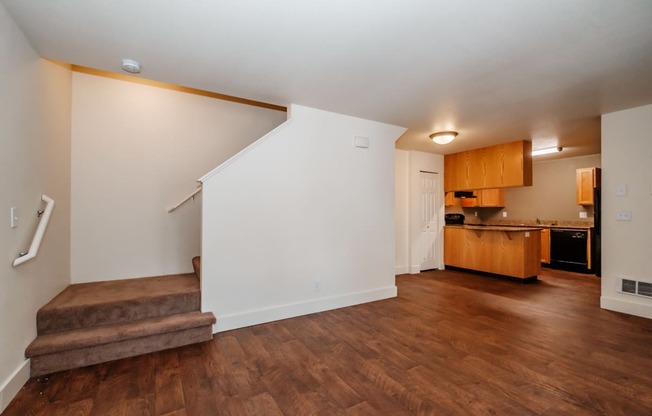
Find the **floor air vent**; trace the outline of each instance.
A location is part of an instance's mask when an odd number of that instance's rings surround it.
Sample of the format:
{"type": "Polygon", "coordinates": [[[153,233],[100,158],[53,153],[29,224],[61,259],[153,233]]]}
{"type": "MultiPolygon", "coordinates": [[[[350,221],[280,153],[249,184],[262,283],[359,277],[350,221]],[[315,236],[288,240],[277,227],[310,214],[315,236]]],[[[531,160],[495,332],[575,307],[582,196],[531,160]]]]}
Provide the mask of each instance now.
{"type": "Polygon", "coordinates": [[[647,282],[637,281],[629,279],[621,278],[620,292],[625,293],[648,297],[652,297],[652,283],[647,282]]]}
{"type": "Polygon", "coordinates": [[[642,296],[645,296],[652,297],[652,284],[650,283],[642,282],[638,282],[638,289],[637,293],[642,296]]]}
{"type": "Polygon", "coordinates": [[[621,291],[625,293],[637,294],[636,293],[636,287],[637,282],[633,280],[626,279],[622,279],[622,284],[621,291]]]}

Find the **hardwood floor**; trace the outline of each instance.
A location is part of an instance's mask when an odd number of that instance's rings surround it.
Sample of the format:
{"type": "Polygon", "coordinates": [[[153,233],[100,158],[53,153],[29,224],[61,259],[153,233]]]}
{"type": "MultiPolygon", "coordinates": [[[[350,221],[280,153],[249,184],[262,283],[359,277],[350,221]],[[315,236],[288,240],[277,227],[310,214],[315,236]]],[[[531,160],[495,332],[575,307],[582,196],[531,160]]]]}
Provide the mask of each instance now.
{"type": "Polygon", "coordinates": [[[4,415],[473,415],[652,415],[652,321],[599,309],[600,281],[597,277],[544,269],[539,282],[528,284],[453,271],[436,271],[396,277],[400,296],[396,298],[217,334],[211,342],[59,373],[46,378],[30,380],[9,407],[4,415]]]}

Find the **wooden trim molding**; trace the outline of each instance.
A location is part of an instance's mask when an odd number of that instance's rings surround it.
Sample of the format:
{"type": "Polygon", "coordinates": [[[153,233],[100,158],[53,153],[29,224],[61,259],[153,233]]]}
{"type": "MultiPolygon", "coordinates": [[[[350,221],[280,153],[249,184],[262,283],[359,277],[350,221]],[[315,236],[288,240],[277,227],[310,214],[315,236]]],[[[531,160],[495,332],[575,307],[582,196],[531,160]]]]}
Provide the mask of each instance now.
{"type": "Polygon", "coordinates": [[[287,112],[287,107],[274,104],[237,97],[218,93],[194,88],[181,86],[174,84],[152,80],[144,78],[122,74],[82,66],[76,65],[70,65],[72,71],[98,76],[124,81],[142,84],[175,91],[203,96],[211,98],[234,102],[247,105],[269,109],[278,111],[287,112]]]}

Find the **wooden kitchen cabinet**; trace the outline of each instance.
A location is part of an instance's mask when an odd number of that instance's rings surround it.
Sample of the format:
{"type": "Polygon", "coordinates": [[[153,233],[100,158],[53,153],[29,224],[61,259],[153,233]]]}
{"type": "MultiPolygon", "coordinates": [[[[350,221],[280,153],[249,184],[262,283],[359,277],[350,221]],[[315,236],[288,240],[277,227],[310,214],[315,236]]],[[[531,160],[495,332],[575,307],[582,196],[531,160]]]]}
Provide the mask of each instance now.
{"type": "Polygon", "coordinates": [[[444,156],[444,191],[457,191],[522,186],[532,186],[532,168],[531,141],[518,141],[444,156]]]}
{"type": "Polygon", "coordinates": [[[473,191],[476,198],[464,198],[461,203],[462,207],[505,207],[505,193],[504,189],[496,188],[492,189],[485,189],[473,191]]]}
{"type": "Polygon", "coordinates": [[[446,192],[445,195],[445,207],[450,207],[455,205],[455,201],[454,192],[446,192]]]}
{"type": "Polygon", "coordinates": [[[541,264],[539,260],[541,256],[539,230],[514,227],[477,227],[473,228],[465,227],[449,227],[444,227],[444,262],[446,266],[450,266],[525,279],[537,276],[541,270],[541,264]]]}
{"type": "Polygon", "coordinates": [[[582,168],[576,170],[576,199],[578,205],[587,206],[594,206],[594,188],[600,188],[601,172],[600,168],[594,168],[582,168]]]}
{"type": "Polygon", "coordinates": [[[541,229],[541,263],[550,264],[550,229],[541,229]]]}

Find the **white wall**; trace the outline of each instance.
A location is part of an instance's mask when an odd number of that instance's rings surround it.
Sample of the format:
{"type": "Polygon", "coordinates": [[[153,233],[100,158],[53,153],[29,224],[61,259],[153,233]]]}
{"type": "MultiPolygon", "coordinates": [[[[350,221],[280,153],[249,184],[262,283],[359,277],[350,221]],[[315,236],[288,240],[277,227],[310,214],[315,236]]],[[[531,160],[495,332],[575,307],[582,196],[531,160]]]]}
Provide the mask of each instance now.
{"type": "Polygon", "coordinates": [[[410,205],[409,196],[409,152],[404,150],[396,149],[395,154],[395,234],[396,245],[395,248],[395,274],[404,274],[409,272],[410,257],[409,236],[409,209],[410,205]]]}
{"type": "Polygon", "coordinates": [[[652,243],[652,104],[632,109],[603,115],[602,120],[602,195],[603,199],[602,244],[602,289],[601,306],[607,309],[652,318],[652,299],[618,293],[616,289],[619,277],[646,281],[652,283],[652,276],[648,262],[652,243]],[[616,221],[616,215],[619,210],[630,210],[633,218],[630,222],[616,221]],[[617,188],[626,184],[627,196],[616,196],[617,188]]]}
{"type": "Polygon", "coordinates": [[[69,283],[70,235],[69,231],[70,193],[70,141],[71,77],[69,69],[41,60],[0,3],[0,196],[0,254],[2,258],[0,264],[0,413],[29,378],[29,363],[24,356],[25,347],[36,337],[36,311],[69,283]],[[42,206],[40,198],[42,193],[49,195],[56,203],[49,225],[36,258],[15,268],[11,265],[19,253],[28,249],[38,222],[35,212],[42,206]],[[11,229],[9,224],[11,206],[19,208],[19,227],[11,229]]]}
{"type": "Polygon", "coordinates": [[[444,208],[443,174],[444,170],[444,156],[435,154],[415,151],[409,151],[409,250],[410,262],[409,273],[419,273],[423,257],[422,248],[421,226],[420,222],[421,210],[420,198],[421,194],[420,181],[420,171],[436,173],[437,178],[436,180],[437,196],[436,200],[438,224],[437,246],[436,250],[438,259],[438,269],[444,269],[443,256],[443,242],[444,208]]]}
{"type": "Polygon", "coordinates": [[[139,84],[80,73],[73,73],[72,161],[72,279],[73,283],[179,273],[192,271],[191,258],[200,252],[201,202],[189,203],[170,214],[166,210],[194,190],[199,177],[286,120],[286,113],[139,84]]]}
{"type": "Polygon", "coordinates": [[[216,330],[220,331],[394,296],[396,292],[394,277],[394,212],[395,204],[394,181],[394,142],[406,129],[399,127],[293,105],[290,120],[249,149],[241,157],[210,173],[205,177],[203,206],[204,228],[202,243],[202,307],[218,316],[216,330]],[[369,137],[370,146],[366,149],[353,147],[354,136],[369,137]],[[319,281],[319,291],[314,290],[315,281],[319,281]]]}

